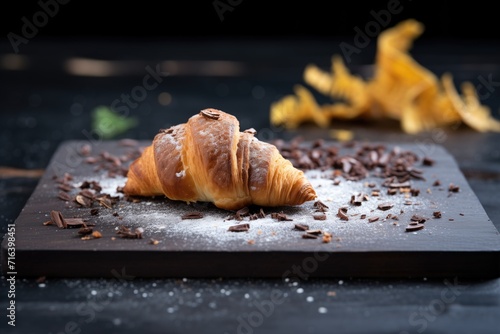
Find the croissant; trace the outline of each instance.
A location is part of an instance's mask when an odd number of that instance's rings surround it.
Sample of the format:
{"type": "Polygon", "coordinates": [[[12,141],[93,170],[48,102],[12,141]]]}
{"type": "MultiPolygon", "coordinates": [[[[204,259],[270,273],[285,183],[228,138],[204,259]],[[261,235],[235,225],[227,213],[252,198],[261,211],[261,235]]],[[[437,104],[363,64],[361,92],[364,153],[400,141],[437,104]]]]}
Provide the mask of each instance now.
{"type": "Polygon", "coordinates": [[[237,210],[250,205],[257,205],[267,207],[299,205],[307,201],[313,200],[318,196],[302,171],[294,167],[290,161],[285,159],[274,145],[260,141],[254,136],[255,130],[251,129],[240,132],[238,119],[232,115],[216,109],[206,109],[188,119],[187,123],[176,125],[161,131],[156,135],[151,145],[145,148],[140,157],[131,164],[127,176],[127,180],[123,190],[124,194],[135,196],[152,196],[163,195],[172,200],[190,202],[212,202],[218,208],[229,210],[237,210]]]}

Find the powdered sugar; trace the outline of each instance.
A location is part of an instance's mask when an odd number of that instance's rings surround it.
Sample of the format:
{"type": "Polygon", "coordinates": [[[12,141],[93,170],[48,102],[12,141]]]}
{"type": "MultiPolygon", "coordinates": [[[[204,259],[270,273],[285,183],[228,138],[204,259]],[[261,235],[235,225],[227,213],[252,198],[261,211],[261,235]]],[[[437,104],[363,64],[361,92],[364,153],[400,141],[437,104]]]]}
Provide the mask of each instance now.
{"type": "Polygon", "coordinates": [[[181,178],[185,176],[186,174],[186,170],[183,170],[177,173],[175,173],[176,177],[181,178]]]}
{"type": "MultiPolygon", "coordinates": [[[[163,197],[145,198],[139,203],[128,202],[117,189],[125,185],[126,177],[118,177],[111,178],[104,175],[96,177],[75,177],[72,184],[78,188],[83,181],[97,181],[102,188],[102,193],[121,197],[120,202],[111,210],[102,209],[98,219],[99,226],[111,225],[115,227],[119,224],[131,227],[142,227],[144,238],[153,238],[160,241],[161,246],[174,249],[213,250],[223,248],[228,250],[240,248],[244,245],[262,250],[269,249],[289,249],[292,241],[297,248],[320,247],[327,249],[348,248],[355,245],[358,250],[366,246],[376,250],[381,241],[389,238],[395,240],[407,239],[413,233],[405,233],[405,227],[413,213],[421,213],[424,208],[432,208],[433,204],[423,196],[405,198],[403,194],[387,195],[384,188],[379,187],[383,179],[371,178],[360,181],[349,181],[342,178],[339,184],[335,185],[331,177],[332,171],[309,170],[304,173],[316,191],[319,199],[329,207],[324,220],[316,220],[312,217],[316,210],[312,201],[295,207],[263,208],[267,217],[251,220],[245,215],[242,221],[234,220],[234,212],[219,209],[210,203],[196,203],[190,204],[180,201],[173,201],[163,197]],[[294,230],[295,224],[308,225],[310,229],[317,229],[334,234],[330,244],[322,244],[321,236],[316,240],[301,239],[303,232],[294,230]],[[359,207],[350,203],[351,196],[360,193],[368,194],[367,199],[359,207]],[[248,232],[230,232],[228,227],[243,223],[250,224],[248,232]],[[204,216],[200,219],[181,219],[183,215],[193,211],[201,212],[204,216]],[[366,185],[374,182],[381,191],[380,197],[370,196],[372,190],[366,185]],[[274,212],[283,212],[292,221],[279,221],[270,215],[274,212]],[[336,215],[340,207],[347,208],[348,221],[341,219],[336,215]],[[390,202],[395,205],[387,211],[378,210],[377,205],[384,202],[390,202]],[[369,217],[379,217],[378,221],[369,224],[369,217]],[[406,200],[411,200],[413,205],[405,205],[406,200]],[[116,219],[115,212],[119,213],[120,221],[116,219]],[[391,216],[396,216],[398,220],[394,220],[391,216]]],[[[250,214],[258,213],[260,208],[250,208],[250,214]]],[[[432,228],[426,228],[422,233],[429,234],[432,228]]]]}
{"type": "MultiPolygon", "coordinates": [[[[179,201],[173,201],[163,198],[146,199],[139,203],[127,203],[120,206],[119,213],[123,218],[121,224],[129,226],[139,226],[144,228],[144,236],[154,238],[174,248],[178,246],[195,250],[202,246],[206,251],[223,247],[229,250],[244,245],[261,249],[274,249],[292,241],[304,247],[321,245],[327,249],[347,247],[353,244],[361,244],[372,248],[388,237],[399,239],[407,238],[408,234],[403,231],[411,214],[430,204],[422,198],[413,201],[418,205],[404,206],[405,198],[401,195],[374,197],[370,197],[360,206],[350,205],[351,195],[363,192],[369,194],[369,189],[364,182],[358,182],[342,180],[339,185],[334,185],[327,172],[313,170],[305,173],[318,194],[318,198],[330,208],[326,213],[326,220],[314,220],[313,215],[316,209],[313,202],[308,202],[296,207],[272,208],[263,208],[266,214],[265,218],[250,220],[247,215],[242,221],[235,220],[233,212],[218,209],[208,203],[187,204],[179,201]],[[334,234],[333,241],[328,245],[321,244],[321,236],[316,240],[301,239],[303,232],[294,230],[295,224],[305,224],[311,228],[334,234]],[[242,223],[250,224],[250,229],[246,232],[229,232],[228,227],[242,223]],[[271,217],[271,212],[281,212],[282,210],[292,221],[279,221],[271,217]],[[391,210],[383,211],[376,209],[379,203],[390,200],[395,205],[391,210]],[[183,215],[191,211],[201,212],[204,216],[200,219],[181,219],[183,215]],[[339,207],[347,207],[348,221],[341,220],[337,215],[339,207]],[[406,219],[400,225],[398,220],[387,218],[389,214],[406,219]],[[368,222],[369,217],[379,217],[379,220],[373,223],[368,222]],[[401,214],[402,209],[407,212],[401,214]],[[367,218],[360,218],[365,214],[367,218]]],[[[112,195],[116,195],[116,187],[124,185],[125,178],[103,179],[99,180],[103,188],[103,192],[108,192],[112,195]]],[[[110,214],[103,213],[100,218],[104,225],[108,221],[116,221],[110,214]]],[[[252,208],[250,213],[256,213],[258,209],[252,208]]]]}

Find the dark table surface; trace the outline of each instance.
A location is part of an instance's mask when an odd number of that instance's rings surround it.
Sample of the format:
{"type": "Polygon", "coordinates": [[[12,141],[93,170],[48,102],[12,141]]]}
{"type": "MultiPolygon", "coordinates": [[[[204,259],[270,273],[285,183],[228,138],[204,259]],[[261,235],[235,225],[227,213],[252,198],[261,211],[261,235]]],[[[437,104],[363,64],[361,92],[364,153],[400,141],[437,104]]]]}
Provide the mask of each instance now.
{"type": "MultiPolygon", "coordinates": [[[[214,107],[236,115],[245,127],[258,128],[260,139],[291,138],[299,134],[307,139],[329,138],[328,130],[306,126],[294,132],[272,127],[269,122],[269,105],[286,94],[292,93],[293,85],[302,82],[302,71],[309,62],[328,69],[331,56],[339,51],[340,40],[329,39],[291,40],[139,40],[80,40],[59,42],[40,38],[32,40],[19,55],[14,55],[8,42],[0,45],[0,166],[13,168],[25,176],[13,176],[4,171],[0,175],[0,233],[5,234],[8,224],[14,222],[38,182],[37,173],[42,173],[59,144],[68,139],[86,139],[85,133],[91,130],[91,111],[98,105],[108,105],[141,83],[147,68],[169,60],[172,72],[134,108],[130,108],[129,116],[138,118],[139,125],[114,138],[151,139],[158,130],[183,121],[205,107],[214,107]],[[116,72],[106,76],[84,76],[75,74],[75,63],[96,60],[109,60],[116,72]],[[213,61],[227,61],[227,72],[212,72],[213,61]],[[163,95],[168,103],[161,105],[158,96],[163,95]]],[[[422,277],[407,279],[359,279],[347,277],[290,281],[263,279],[144,279],[128,276],[126,271],[116,272],[116,279],[48,279],[43,282],[20,278],[16,282],[16,327],[8,326],[6,314],[8,285],[5,276],[1,280],[1,333],[190,333],[203,332],[228,333],[500,333],[500,279],[463,280],[456,277],[433,279],[422,277]],[[276,292],[284,297],[275,301],[276,292]]],[[[500,133],[476,133],[466,127],[439,130],[412,136],[403,133],[397,123],[338,123],[330,127],[354,130],[355,139],[442,145],[453,155],[496,228],[500,231],[500,133]]],[[[452,72],[457,83],[468,80],[477,85],[486,77],[495,82],[500,81],[500,45],[486,41],[418,41],[411,52],[419,62],[436,73],[452,72]]],[[[376,43],[372,43],[353,58],[351,68],[362,76],[370,73],[376,43]]],[[[499,118],[500,95],[497,83],[482,102],[490,106],[495,117],[499,118]]]]}

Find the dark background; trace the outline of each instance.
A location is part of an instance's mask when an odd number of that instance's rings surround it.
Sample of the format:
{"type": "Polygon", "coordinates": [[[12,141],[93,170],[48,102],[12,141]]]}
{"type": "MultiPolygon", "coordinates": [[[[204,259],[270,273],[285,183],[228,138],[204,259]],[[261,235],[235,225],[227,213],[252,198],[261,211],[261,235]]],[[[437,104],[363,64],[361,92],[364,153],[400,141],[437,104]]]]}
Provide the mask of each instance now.
{"type": "MultiPolygon", "coordinates": [[[[73,38],[121,38],[180,37],[265,38],[318,38],[342,36],[352,36],[354,26],[362,27],[373,18],[371,11],[378,12],[387,9],[389,3],[403,10],[391,18],[391,24],[410,17],[424,22],[426,26],[425,38],[438,39],[498,39],[500,35],[497,25],[497,13],[487,1],[462,2],[441,0],[437,1],[413,1],[409,0],[393,1],[280,1],[276,2],[260,1],[192,1],[136,1],[120,3],[111,3],[99,1],[72,1],[60,6],[60,12],[39,32],[39,36],[73,38]],[[224,20],[220,19],[215,8],[215,3],[226,4],[233,9],[224,12],[224,20]]],[[[4,35],[11,31],[16,32],[20,30],[22,16],[30,17],[41,9],[38,1],[9,1],[2,11],[1,27],[4,35]]]]}

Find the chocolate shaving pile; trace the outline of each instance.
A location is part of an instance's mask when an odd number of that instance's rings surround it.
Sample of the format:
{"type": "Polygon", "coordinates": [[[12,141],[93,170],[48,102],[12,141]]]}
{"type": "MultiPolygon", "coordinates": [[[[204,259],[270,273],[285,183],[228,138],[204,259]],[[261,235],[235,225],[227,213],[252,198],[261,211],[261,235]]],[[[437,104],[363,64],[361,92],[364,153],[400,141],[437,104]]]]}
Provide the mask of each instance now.
{"type": "Polygon", "coordinates": [[[139,147],[139,143],[137,141],[130,139],[124,139],[119,142],[120,146],[131,148],[127,152],[120,156],[114,155],[106,151],[101,151],[98,155],[90,156],[91,148],[87,148],[88,144],[84,144],[80,149],[80,153],[86,163],[95,165],[94,171],[97,172],[103,170],[107,171],[108,177],[114,177],[118,175],[125,176],[126,178],[128,171],[128,164],[140,156],[143,149],[139,147]]]}
{"type": "MultiPolygon", "coordinates": [[[[385,178],[391,178],[391,183],[395,182],[404,182],[414,179],[424,180],[423,171],[415,167],[420,159],[414,152],[395,147],[389,150],[385,145],[379,145],[363,144],[358,147],[353,154],[349,154],[341,155],[339,147],[329,145],[325,145],[324,141],[318,140],[308,145],[304,144],[302,138],[298,137],[290,141],[286,141],[279,139],[272,142],[286,159],[290,160],[295,167],[304,170],[318,169],[323,171],[333,169],[332,179],[339,183],[337,176],[342,176],[347,180],[358,181],[367,177],[371,171],[375,175],[385,178]]],[[[422,163],[425,166],[431,166],[430,158],[426,157],[422,163]]],[[[351,147],[356,148],[355,143],[352,143],[351,147]]]]}
{"type": "Polygon", "coordinates": [[[60,211],[52,210],[50,213],[51,220],[43,223],[44,226],[53,225],[57,225],[60,229],[74,228],[79,228],[77,233],[82,236],[81,239],[86,240],[94,239],[102,237],[101,233],[92,229],[95,224],[86,222],[83,218],[65,218],[60,211]]]}

